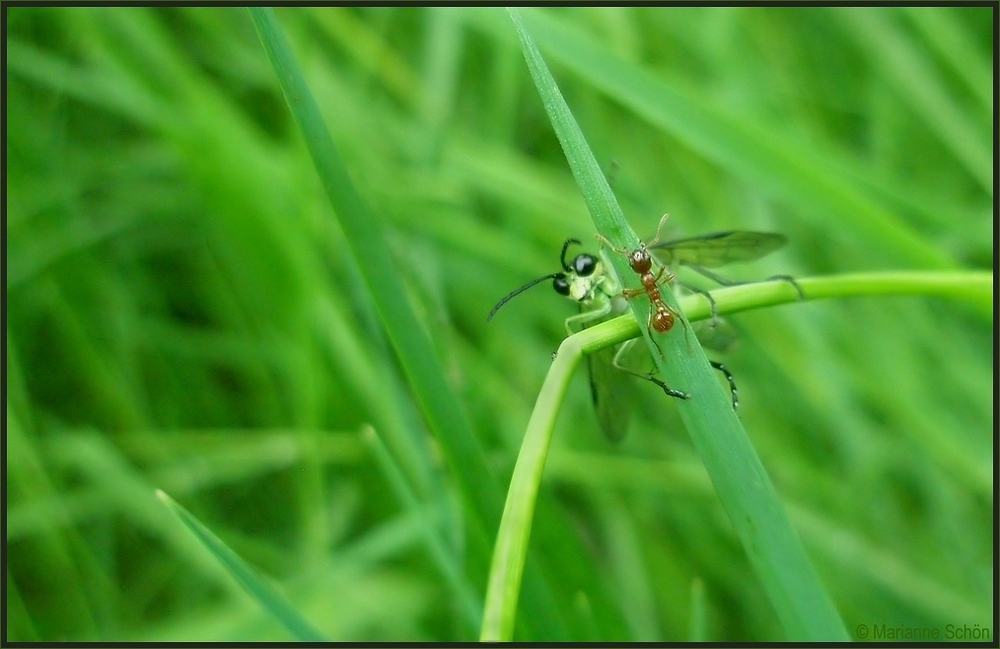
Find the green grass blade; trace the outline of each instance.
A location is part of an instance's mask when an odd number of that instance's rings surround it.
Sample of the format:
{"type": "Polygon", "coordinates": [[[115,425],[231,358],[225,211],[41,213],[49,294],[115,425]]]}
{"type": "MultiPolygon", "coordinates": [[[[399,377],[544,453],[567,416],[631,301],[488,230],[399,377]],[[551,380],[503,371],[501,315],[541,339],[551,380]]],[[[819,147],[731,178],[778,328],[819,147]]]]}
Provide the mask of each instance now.
{"type": "Polygon", "coordinates": [[[616,56],[605,46],[546,12],[530,10],[525,17],[531,28],[552,58],[653,124],[733,173],[762,188],[765,192],[802,206],[804,215],[814,214],[824,219],[834,216],[865,235],[864,240],[900,262],[925,268],[950,268],[956,264],[930,242],[920,237],[897,216],[872,200],[851,181],[843,178],[835,162],[818,157],[813,148],[781,131],[767,127],[719,107],[717,103],[670,82],[616,56]]]}
{"type": "Polygon", "coordinates": [[[956,158],[964,164],[969,174],[978,181],[986,193],[992,193],[994,179],[992,139],[989,132],[977,127],[969,115],[965,114],[954,92],[940,83],[930,57],[921,56],[919,50],[893,20],[889,9],[872,7],[850,9],[830,10],[831,18],[841,23],[860,48],[866,50],[901,97],[920,114],[928,128],[935,133],[956,158]]]}
{"type": "Polygon", "coordinates": [[[963,80],[968,91],[975,96],[983,115],[990,115],[993,111],[993,93],[992,72],[987,61],[982,60],[971,45],[970,35],[947,7],[906,7],[903,14],[911,22],[934,49],[934,53],[948,63],[950,71],[963,80]]]}
{"type": "MultiPolygon", "coordinates": [[[[414,324],[420,322],[408,300],[378,221],[371,215],[354,186],[339,153],[328,132],[315,102],[271,10],[264,8],[250,8],[250,13],[259,36],[278,76],[285,98],[306,142],[321,180],[337,215],[383,324],[424,415],[440,443],[443,454],[461,486],[461,492],[470,504],[473,515],[470,534],[485,538],[499,523],[501,511],[501,493],[467,418],[449,387],[431,341],[422,328],[414,324]]],[[[554,602],[551,589],[544,580],[533,578],[526,586],[527,601],[538,614],[537,624],[551,637],[560,637],[564,624],[554,602]]],[[[474,543],[469,545],[472,552],[480,545],[474,543]]]]}
{"type": "Polygon", "coordinates": [[[515,466],[494,550],[485,600],[480,642],[510,641],[513,637],[515,619],[524,567],[527,556],[533,515],[545,462],[558,412],[573,372],[579,363],[582,351],[581,340],[589,340],[595,327],[568,338],[561,344],[540,392],[526,430],[515,466]]]}
{"type": "MultiPolygon", "coordinates": [[[[512,638],[518,592],[530,536],[531,521],[554,425],[570,380],[582,354],[594,354],[641,335],[642,331],[633,315],[628,314],[596,325],[567,338],[560,347],[543,384],[530,419],[514,471],[494,554],[481,638],[482,642],[512,638]]],[[[948,298],[966,302],[978,309],[992,311],[993,275],[987,272],[960,272],[938,273],[912,272],[908,273],[870,273],[821,278],[805,278],[797,280],[808,301],[838,297],[925,295],[948,298]]],[[[752,309],[799,302],[798,295],[787,282],[775,281],[729,287],[711,291],[718,315],[726,315],[752,309]]],[[[709,301],[700,295],[687,295],[678,302],[686,318],[692,321],[708,319],[711,315],[709,301]]]]}
{"type": "Polygon", "coordinates": [[[422,328],[413,324],[420,322],[405,296],[406,292],[398,280],[399,272],[391,256],[379,221],[372,216],[355,188],[336,146],[330,136],[317,106],[271,10],[263,8],[250,8],[250,13],[261,40],[276,72],[290,109],[302,133],[324,187],[346,235],[374,304],[416,396],[431,427],[438,436],[450,465],[463,485],[463,492],[473,503],[480,520],[487,524],[499,519],[499,491],[465,416],[449,388],[430,341],[422,328]]]}
{"type": "Polygon", "coordinates": [[[706,601],[704,581],[700,577],[696,577],[692,579],[691,588],[691,605],[688,640],[691,642],[705,642],[707,639],[706,626],[706,601]]]}
{"type": "MultiPolygon", "coordinates": [[[[803,278],[795,280],[808,300],[858,296],[923,295],[959,300],[984,318],[992,318],[994,275],[988,271],[956,271],[940,272],[900,271],[845,274],[828,277],[803,278]]],[[[769,281],[723,288],[710,292],[716,302],[717,313],[723,315],[766,306],[795,302],[799,298],[791,285],[784,281],[769,281]]],[[[688,295],[679,301],[686,316],[691,319],[702,319],[711,315],[708,300],[699,295],[688,295]]]]}
{"type": "MultiPolygon", "coordinates": [[[[239,7],[31,7],[8,9],[8,411],[8,642],[294,640],[152,492],[217,512],[209,526],[327,637],[344,641],[466,641],[478,638],[497,527],[484,526],[454,459],[426,418],[322,185],[246,10],[239,7]]],[[[989,6],[905,7],[874,11],[888,38],[872,43],[843,7],[645,7],[520,9],[633,229],[645,238],[668,209],[667,239],[732,229],[782,232],[789,244],[768,257],[721,271],[736,281],[791,273],[818,302],[799,305],[787,284],[772,282],[712,292],[727,320],[709,329],[704,298],[673,293],[710,358],[725,361],[739,385],[739,416],[848,631],[873,622],[925,628],[983,624],[992,610],[994,441],[993,278],[989,273],[879,271],[994,268],[994,198],[981,164],[993,110],[993,11],[989,6]]],[[[386,293],[408,301],[439,362],[496,480],[506,492],[533,406],[574,307],[542,283],[487,324],[488,309],[509,290],[557,270],[559,246],[571,236],[585,253],[599,253],[583,199],[535,93],[510,16],[498,8],[367,7],[274,8],[349,173],[388,244],[399,282],[386,293]]],[[[520,516],[525,556],[513,641],[775,640],[786,636],[680,418],[677,403],[645,381],[615,373],[628,387],[632,430],[614,447],[600,430],[620,432],[618,410],[603,418],[578,364],[561,400],[539,405],[558,413],[531,516],[520,516]],[[539,584],[552,606],[538,605],[539,584]]],[[[636,341],[646,323],[631,316],[607,326],[636,341]]],[[[652,370],[648,347],[634,343],[629,368],[652,370]]]]}
{"type": "MultiPolygon", "coordinates": [[[[693,398],[677,406],[749,559],[765,589],[790,640],[849,640],[845,627],[810,562],[752,445],[711,372],[706,356],[697,342],[678,334],[663,336],[660,346],[672,362],[661,359],[643,327],[655,363],[668,384],[691,394],[693,398]]],[[[516,11],[510,11],[520,38],[529,69],[599,232],[618,246],[633,250],[639,244],[636,235],[631,232],[597,162],[516,11]]],[[[620,277],[635,277],[621,256],[613,256],[620,277]]],[[[645,320],[647,304],[638,299],[631,304],[637,319],[645,320]]],[[[544,451],[532,447],[523,450],[533,453],[532,465],[544,461],[544,451]]],[[[507,551],[500,541],[494,557],[507,551]]],[[[672,299],[666,290],[666,300],[672,299]]]]}
{"type": "Polygon", "coordinates": [[[302,617],[281,593],[261,576],[220,539],[183,507],[162,491],[157,490],[156,495],[219,561],[242,587],[270,614],[300,641],[320,642],[328,640],[306,620],[302,617]]]}
{"type": "MultiPolygon", "coordinates": [[[[407,483],[403,472],[374,428],[366,427],[362,434],[362,438],[380,465],[395,495],[420,524],[421,530],[428,553],[437,564],[452,593],[457,606],[462,612],[471,628],[481,624],[480,611],[480,600],[462,570],[459,558],[455,556],[445,538],[442,529],[436,525],[430,513],[431,508],[422,504],[413,490],[407,483]]],[[[441,500],[446,500],[443,493],[441,500]]]]}

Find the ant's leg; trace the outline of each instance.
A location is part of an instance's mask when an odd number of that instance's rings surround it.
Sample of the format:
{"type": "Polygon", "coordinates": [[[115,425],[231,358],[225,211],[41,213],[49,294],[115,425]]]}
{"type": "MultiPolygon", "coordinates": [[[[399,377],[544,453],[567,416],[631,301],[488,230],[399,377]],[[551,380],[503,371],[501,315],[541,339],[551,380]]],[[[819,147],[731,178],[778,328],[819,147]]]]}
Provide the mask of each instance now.
{"type": "Polygon", "coordinates": [[[599,233],[598,232],[595,236],[599,242],[603,245],[616,252],[623,255],[629,255],[628,249],[615,247],[608,239],[599,233]]]}
{"type": "Polygon", "coordinates": [[[667,272],[666,266],[661,266],[659,271],[656,276],[654,280],[654,285],[658,286],[662,284],[666,284],[673,280],[677,276],[673,273],[667,272]],[[665,272],[667,276],[664,280],[663,276],[665,272]]]}
{"type": "Polygon", "coordinates": [[[737,409],[738,405],[738,396],[736,384],[733,376],[723,364],[715,361],[708,361],[712,367],[722,373],[728,381],[730,387],[734,412],[737,409]]]}
{"type": "Polygon", "coordinates": [[[651,382],[658,386],[669,396],[686,400],[691,398],[690,394],[668,387],[664,382],[656,378],[652,372],[644,374],[622,364],[622,360],[627,352],[635,342],[635,338],[623,344],[618,350],[615,355],[612,363],[614,367],[626,373],[651,382]]]}
{"type": "MultiPolygon", "coordinates": [[[[688,335],[688,330],[686,321],[677,310],[672,307],[664,300],[663,303],[664,307],[673,315],[675,320],[679,320],[685,329],[685,337],[689,351],[691,347],[688,335]]],[[[655,282],[658,286],[661,283],[666,284],[675,279],[676,274],[667,272],[666,266],[662,266],[656,277],[655,282]],[[665,272],[667,273],[667,277],[663,278],[665,272]]]]}
{"type": "MultiPolygon", "coordinates": [[[[657,287],[661,285],[667,284],[675,279],[676,275],[673,273],[667,272],[666,266],[661,266],[659,271],[656,275],[654,279],[653,285],[657,287]],[[663,277],[666,272],[666,278],[663,277]]],[[[638,289],[645,293],[648,292],[644,285],[643,289],[638,289]]]]}
{"type": "Polygon", "coordinates": [[[684,329],[685,341],[689,353],[692,349],[690,339],[690,331],[684,317],[676,310],[664,302],[667,309],[674,315],[675,321],[680,321],[684,329]]]}
{"type": "MultiPolygon", "coordinates": [[[[677,310],[672,307],[664,300],[663,305],[674,317],[674,319],[680,321],[685,330],[685,338],[687,346],[690,352],[691,346],[687,324],[685,320],[677,310]]],[[[654,284],[668,283],[675,278],[675,273],[668,273],[665,266],[660,268],[660,270],[655,279],[654,284]],[[663,278],[665,271],[668,277],[663,278]]],[[[652,320],[652,311],[650,317],[650,325],[652,320]]],[[[646,293],[645,288],[640,291],[646,293]]],[[[639,289],[634,290],[639,291],[639,289]]]]}
{"type": "Polygon", "coordinates": [[[647,321],[647,329],[650,334],[650,339],[657,350],[662,360],[666,360],[665,356],[656,339],[653,327],[653,319],[656,311],[652,304],[647,321]]]}

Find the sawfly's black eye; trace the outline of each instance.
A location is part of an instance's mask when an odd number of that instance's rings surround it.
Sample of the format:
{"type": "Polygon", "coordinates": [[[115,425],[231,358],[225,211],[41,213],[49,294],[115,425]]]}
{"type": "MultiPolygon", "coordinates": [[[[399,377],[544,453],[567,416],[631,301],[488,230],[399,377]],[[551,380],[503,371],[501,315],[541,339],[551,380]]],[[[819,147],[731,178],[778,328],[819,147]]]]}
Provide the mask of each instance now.
{"type": "Polygon", "coordinates": [[[586,277],[591,275],[595,270],[598,263],[596,258],[588,254],[580,254],[574,259],[573,264],[574,271],[581,277],[586,277]]]}
{"type": "Polygon", "coordinates": [[[570,283],[564,275],[560,274],[555,277],[553,281],[553,287],[556,292],[564,296],[568,296],[570,289],[570,283]]]}

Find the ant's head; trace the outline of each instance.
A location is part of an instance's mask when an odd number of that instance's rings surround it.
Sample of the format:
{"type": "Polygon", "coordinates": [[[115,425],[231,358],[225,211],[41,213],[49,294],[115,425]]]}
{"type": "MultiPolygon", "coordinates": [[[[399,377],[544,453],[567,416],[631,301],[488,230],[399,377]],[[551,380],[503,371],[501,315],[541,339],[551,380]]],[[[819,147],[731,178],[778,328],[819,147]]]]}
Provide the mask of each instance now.
{"type": "Polygon", "coordinates": [[[639,248],[630,253],[628,256],[629,265],[634,272],[641,275],[650,272],[652,267],[652,263],[651,258],[645,244],[641,244],[639,248]]]}

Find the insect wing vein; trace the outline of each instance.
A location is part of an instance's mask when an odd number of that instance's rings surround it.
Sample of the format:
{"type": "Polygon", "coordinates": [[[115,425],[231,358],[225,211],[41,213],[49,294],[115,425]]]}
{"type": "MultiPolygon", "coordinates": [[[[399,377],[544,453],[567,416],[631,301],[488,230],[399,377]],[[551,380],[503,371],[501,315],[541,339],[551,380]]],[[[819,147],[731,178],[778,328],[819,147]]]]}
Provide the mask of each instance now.
{"type": "Polygon", "coordinates": [[[676,264],[695,264],[710,268],[717,268],[733,262],[753,261],[767,255],[781,247],[788,241],[783,234],[751,231],[726,231],[694,237],[675,239],[655,245],[649,249],[662,263],[668,266],[676,264]]]}

